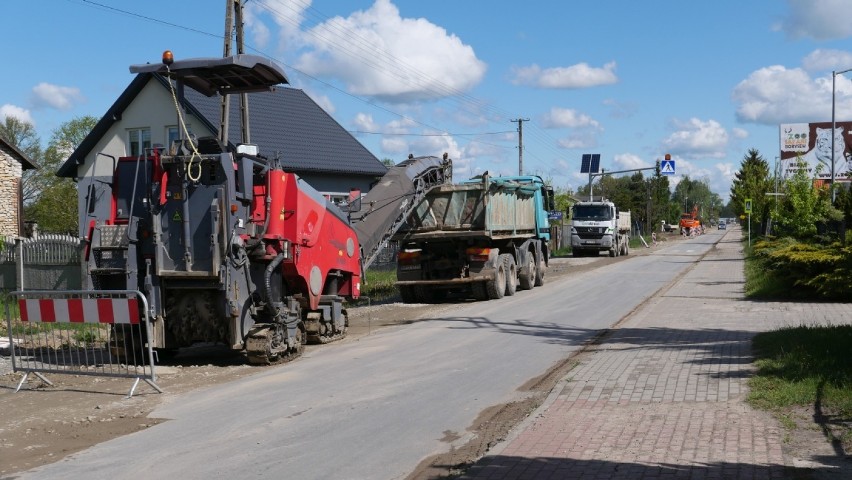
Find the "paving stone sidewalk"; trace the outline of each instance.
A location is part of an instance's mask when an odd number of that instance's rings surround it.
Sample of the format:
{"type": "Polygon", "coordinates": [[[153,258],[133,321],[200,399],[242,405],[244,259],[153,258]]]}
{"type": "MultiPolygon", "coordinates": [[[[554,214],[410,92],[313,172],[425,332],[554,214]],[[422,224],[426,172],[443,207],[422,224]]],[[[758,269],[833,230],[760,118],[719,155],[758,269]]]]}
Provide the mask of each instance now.
{"type": "Polygon", "coordinates": [[[674,479],[713,479],[852,478],[852,462],[837,457],[827,441],[807,458],[795,458],[784,452],[784,429],[769,414],[750,408],[745,402],[748,378],[752,373],[751,338],[757,333],[785,326],[852,323],[850,304],[755,302],[743,300],[743,256],[740,229],[731,229],[708,254],[669,289],[659,293],[579,359],[580,363],[553,391],[543,406],[463,477],[469,479],[674,479]]]}

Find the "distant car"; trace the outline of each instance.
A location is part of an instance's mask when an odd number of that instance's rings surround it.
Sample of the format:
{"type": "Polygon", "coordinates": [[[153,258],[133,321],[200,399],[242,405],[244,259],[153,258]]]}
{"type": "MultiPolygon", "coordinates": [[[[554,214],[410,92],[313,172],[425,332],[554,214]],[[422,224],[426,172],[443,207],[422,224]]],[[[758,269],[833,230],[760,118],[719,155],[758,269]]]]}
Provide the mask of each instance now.
{"type": "Polygon", "coordinates": [[[726,228],[726,223],[722,222],[721,221],[718,225],[718,229],[723,230],[727,229],[726,228]]]}

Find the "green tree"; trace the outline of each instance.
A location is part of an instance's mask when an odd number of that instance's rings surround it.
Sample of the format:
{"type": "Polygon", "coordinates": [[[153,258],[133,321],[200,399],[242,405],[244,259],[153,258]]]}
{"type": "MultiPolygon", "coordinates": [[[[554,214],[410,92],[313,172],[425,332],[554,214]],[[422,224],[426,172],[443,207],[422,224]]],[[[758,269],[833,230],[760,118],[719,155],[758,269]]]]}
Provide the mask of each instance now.
{"type": "Polygon", "coordinates": [[[568,218],[570,207],[574,204],[573,195],[573,191],[569,188],[564,188],[556,187],[554,190],[554,201],[556,210],[564,213],[566,219],[568,218]]]}
{"type": "Polygon", "coordinates": [[[97,118],[90,116],[81,116],[73,119],[59,126],[53,133],[48,146],[44,151],[41,170],[29,180],[36,191],[36,197],[25,208],[25,217],[38,223],[40,230],[47,232],[76,234],[78,230],[77,193],[76,183],[72,179],[56,177],[56,171],[96,125],[97,118]]]}
{"type": "Polygon", "coordinates": [[[752,199],[752,219],[757,221],[760,226],[759,230],[763,231],[771,212],[772,205],[765,193],[773,191],[774,187],[772,179],[769,174],[770,170],[767,162],[756,149],[750,149],[743,159],[740,170],[736,171],[731,190],[731,205],[735,210],[736,216],[745,214],[745,199],[752,199]]]}
{"type": "Polygon", "coordinates": [[[815,186],[806,169],[799,169],[783,183],[784,196],[777,209],[776,220],[778,226],[776,231],[783,235],[805,240],[813,238],[817,233],[817,224],[829,220],[836,220],[843,217],[841,213],[831,206],[829,193],[828,189],[815,186]]]}
{"type": "MultiPolygon", "coordinates": [[[[40,145],[41,141],[32,124],[8,115],[0,125],[0,135],[8,142],[20,150],[29,157],[29,159],[37,165],[41,165],[42,150],[40,145]]],[[[31,203],[35,198],[39,191],[32,179],[41,173],[40,169],[33,169],[24,171],[22,181],[22,187],[23,193],[22,200],[25,205],[31,203]]]]}

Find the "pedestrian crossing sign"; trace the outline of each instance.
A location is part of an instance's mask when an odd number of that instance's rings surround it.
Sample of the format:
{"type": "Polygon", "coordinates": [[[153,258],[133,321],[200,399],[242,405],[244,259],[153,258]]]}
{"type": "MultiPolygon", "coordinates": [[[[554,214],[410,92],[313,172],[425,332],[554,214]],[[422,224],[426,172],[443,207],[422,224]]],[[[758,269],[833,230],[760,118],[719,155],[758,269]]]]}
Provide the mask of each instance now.
{"type": "Polygon", "coordinates": [[[666,175],[675,175],[675,160],[663,160],[661,163],[661,174],[666,175]]]}

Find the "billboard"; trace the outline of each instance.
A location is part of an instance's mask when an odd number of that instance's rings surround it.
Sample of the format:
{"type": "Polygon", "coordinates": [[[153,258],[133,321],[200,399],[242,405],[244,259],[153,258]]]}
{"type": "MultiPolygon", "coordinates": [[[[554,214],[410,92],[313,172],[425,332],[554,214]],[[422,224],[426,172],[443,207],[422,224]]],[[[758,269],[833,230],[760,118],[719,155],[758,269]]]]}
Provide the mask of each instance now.
{"type": "MultiPolygon", "coordinates": [[[[805,168],[813,178],[824,180],[831,180],[831,156],[832,122],[821,122],[819,123],[807,123],[785,124],[780,125],[780,154],[781,176],[785,178],[793,174],[800,169],[805,168]]],[[[852,122],[835,122],[834,139],[834,158],[835,180],[849,182],[852,174],[852,122]]]]}

